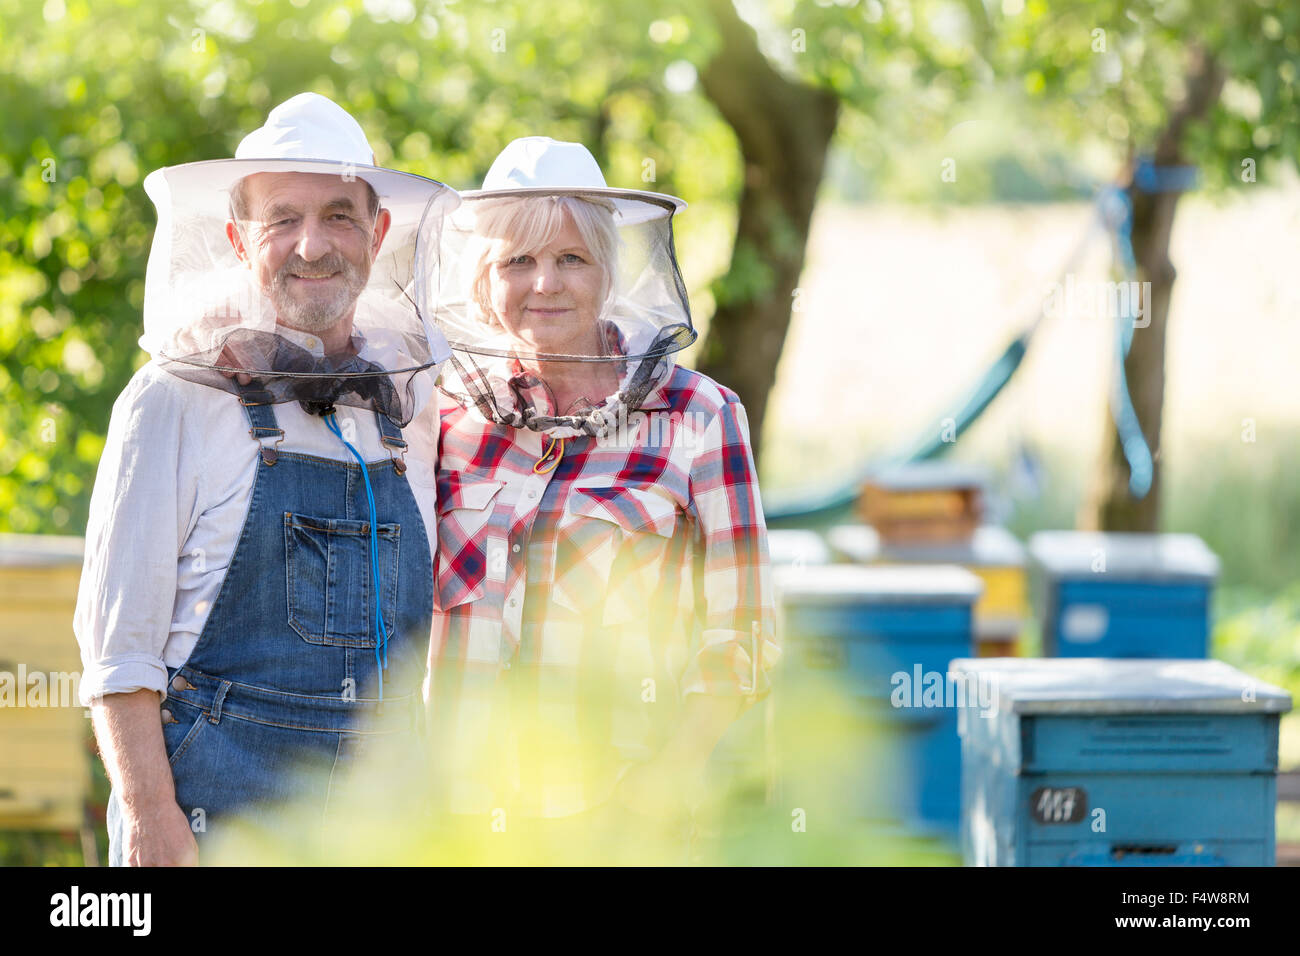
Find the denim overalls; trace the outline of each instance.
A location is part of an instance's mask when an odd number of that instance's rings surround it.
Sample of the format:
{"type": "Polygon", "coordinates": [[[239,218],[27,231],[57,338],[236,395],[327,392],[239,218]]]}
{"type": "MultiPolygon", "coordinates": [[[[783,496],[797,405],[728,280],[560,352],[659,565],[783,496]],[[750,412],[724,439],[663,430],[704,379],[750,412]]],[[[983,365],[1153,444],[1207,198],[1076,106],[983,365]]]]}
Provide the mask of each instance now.
{"type": "MultiPolygon", "coordinates": [[[[268,393],[245,388],[240,400],[251,424],[250,435],[262,445],[249,507],[233,558],[196,646],[183,667],[169,670],[168,698],[162,704],[163,735],[180,808],[188,815],[200,847],[231,813],[256,817],[272,804],[292,798],[307,812],[324,815],[332,782],[380,735],[421,730],[421,683],[427,656],[432,612],[432,570],[430,548],[422,517],[398,455],[406,446],[396,425],[377,412],[381,441],[394,458],[367,465],[378,516],[378,565],[389,654],[380,704],[368,502],[359,464],[276,450],[282,437],[268,393]]],[[[121,814],[114,795],[109,804],[110,864],[122,864],[121,814]]],[[[412,732],[411,760],[419,760],[423,747],[412,732]]]]}

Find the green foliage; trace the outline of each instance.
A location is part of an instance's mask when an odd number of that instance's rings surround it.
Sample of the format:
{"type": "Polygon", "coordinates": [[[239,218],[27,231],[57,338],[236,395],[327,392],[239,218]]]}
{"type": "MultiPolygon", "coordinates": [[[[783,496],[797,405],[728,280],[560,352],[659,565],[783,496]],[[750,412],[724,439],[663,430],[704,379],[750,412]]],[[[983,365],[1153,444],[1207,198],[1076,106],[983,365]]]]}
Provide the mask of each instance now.
{"type": "MultiPolygon", "coordinates": [[[[1220,588],[1216,596],[1212,654],[1258,679],[1282,688],[1292,696],[1293,707],[1300,703],[1300,586],[1293,585],[1271,598],[1262,597],[1259,586],[1220,588]]],[[[1279,747],[1279,767],[1284,770],[1300,769],[1300,714],[1294,710],[1281,720],[1279,747]]],[[[1278,836],[1290,842],[1300,841],[1300,808],[1279,805],[1279,826],[1286,817],[1289,832],[1287,837],[1278,836]]]]}
{"type": "MultiPolygon", "coordinates": [[[[631,2],[589,5],[581,0],[466,4],[298,0],[287,3],[117,0],[48,0],[43,7],[24,0],[0,0],[0,102],[5,103],[0,171],[0,531],[80,533],[114,397],[147,356],[138,349],[145,268],[156,215],[140,184],[150,169],[231,155],[241,136],[262,123],[270,107],[305,89],[329,95],[358,117],[383,165],[425,174],[458,187],[475,187],[498,151],[513,137],[538,133],[585,142],[592,148],[611,182],[706,199],[729,195],[735,176],[729,132],[696,91],[670,92],[664,73],[673,62],[707,55],[707,39],[689,18],[631,2]]],[[[682,240],[683,258],[697,251],[689,234],[682,240]]]]}
{"type": "Polygon", "coordinates": [[[1107,142],[1117,159],[1150,151],[1182,98],[1192,49],[1199,44],[1215,58],[1227,77],[1224,92],[1205,120],[1188,125],[1183,142],[1187,160],[1200,168],[1203,185],[1219,189],[1243,183],[1241,161],[1250,157],[1261,167],[1277,159],[1293,165],[1300,156],[1300,102],[1295,83],[1300,64],[1300,6],[1281,0],[1245,0],[1227,4],[1211,0],[1137,0],[1077,0],[1065,3],[1031,0],[1018,15],[999,15],[998,41],[989,55],[1001,76],[1022,81],[1025,108],[1048,121],[1073,143],[1088,140],[1107,142]]]}
{"type": "MultiPolygon", "coordinates": [[[[676,0],[441,2],[437,0],[295,0],[291,2],[102,0],[0,0],[0,96],[5,105],[0,172],[0,530],[79,533],[114,397],[146,357],[136,346],[154,212],[140,185],[145,173],[160,166],[224,156],[279,102],[306,89],[328,94],[359,117],[380,162],[471,188],[510,137],[540,133],[587,142],[614,183],[677,193],[693,204],[680,223],[679,249],[702,326],[712,304],[763,295],[772,266],[741,248],[734,272],[706,287],[724,265],[741,173],[735,137],[692,81],[719,43],[707,6],[676,0]]],[[[859,190],[898,198],[976,201],[995,195],[1032,199],[1078,192],[1080,175],[1069,157],[1085,146],[1104,145],[1112,171],[1128,151],[1149,148],[1179,92],[1191,37],[1210,46],[1230,76],[1210,121],[1188,129],[1186,149],[1212,187],[1238,183],[1243,158],[1257,161],[1262,183],[1273,159],[1295,160],[1300,144],[1295,80],[1300,63],[1300,6],[1280,0],[1093,2],[985,4],[930,0],[834,4],[821,0],[771,0],[743,6],[769,59],[792,76],[834,91],[846,105],[836,144],[837,181],[872,182],[859,190]],[[947,156],[958,162],[957,180],[943,184],[938,163],[947,156]]]]}
{"type": "Polygon", "coordinates": [[[1217,619],[1213,643],[1214,655],[1250,673],[1261,680],[1277,685],[1288,691],[1296,701],[1300,701],[1300,586],[1293,586],[1270,600],[1260,601],[1255,590],[1228,589],[1219,594],[1217,619]]]}
{"type": "Polygon", "coordinates": [[[767,294],[774,281],[773,271],[769,263],[763,259],[751,243],[742,239],[737,243],[730,271],[713,282],[712,291],[716,302],[721,306],[736,302],[753,301],[767,294]]]}
{"type": "MultiPolygon", "coordinates": [[[[1080,188],[1079,179],[1114,179],[1131,156],[1150,152],[1181,98],[1193,46],[1199,43],[1212,53],[1228,77],[1222,95],[1205,120],[1187,126],[1182,143],[1188,161],[1199,167],[1201,186],[1216,192],[1245,185],[1243,161],[1252,161],[1258,183],[1274,180],[1281,166],[1300,161],[1300,6],[1281,0],[1162,0],[1053,0],[1020,3],[862,3],[847,11],[810,3],[791,6],[791,23],[804,17],[826,25],[827,37],[838,36],[836,20],[856,21],[862,35],[842,42],[845,68],[858,79],[845,88],[814,68],[805,73],[839,91],[856,111],[845,114],[838,139],[839,161],[873,184],[870,195],[949,202],[1057,197],[1080,188]],[[961,172],[951,184],[938,179],[939,160],[954,156],[961,172]],[[1079,162],[1085,151],[1105,158],[1103,162],[1079,162]],[[974,119],[980,131],[962,131],[974,119]]],[[[840,177],[836,177],[845,196],[861,195],[840,177]]]]}

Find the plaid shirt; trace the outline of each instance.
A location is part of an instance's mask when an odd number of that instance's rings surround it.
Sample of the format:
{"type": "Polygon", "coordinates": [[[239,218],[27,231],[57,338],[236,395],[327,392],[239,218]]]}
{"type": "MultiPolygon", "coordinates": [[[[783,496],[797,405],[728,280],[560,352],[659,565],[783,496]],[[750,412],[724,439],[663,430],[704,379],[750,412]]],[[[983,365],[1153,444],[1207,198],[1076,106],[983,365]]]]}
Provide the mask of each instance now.
{"type": "Polygon", "coordinates": [[[472,407],[443,409],[438,464],[439,531],[429,689],[430,713],[442,799],[453,812],[482,813],[512,806],[527,816],[563,816],[592,808],[607,800],[621,771],[654,755],[672,733],[688,693],[755,698],[769,691],[768,671],[778,658],[765,527],[744,409],[735,394],[697,373],[671,364],[665,377],[607,438],[568,437],[557,465],[547,473],[558,449],[539,466],[551,439],[537,432],[488,422],[472,407]]]}

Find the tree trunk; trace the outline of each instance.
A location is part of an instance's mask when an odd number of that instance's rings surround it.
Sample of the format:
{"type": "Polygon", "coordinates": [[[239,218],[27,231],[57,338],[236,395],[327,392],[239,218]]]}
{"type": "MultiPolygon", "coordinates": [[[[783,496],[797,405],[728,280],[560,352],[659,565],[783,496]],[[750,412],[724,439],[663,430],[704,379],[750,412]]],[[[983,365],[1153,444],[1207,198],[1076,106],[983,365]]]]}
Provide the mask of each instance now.
{"type": "MultiPolygon", "coordinates": [[[[1136,415],[1154,459],[1151,490],[1143,499],[1134,498],[1128,487],[1130,472],[1116,429],[1108,423],[1104,448],[1079,525],[1086,530],[1157,532],[1160,518],[1162,461],[1160,456],[1165,374],[1164,362],[1169,306],[1176,272],[1168,252],[1179,191],[1144,191],[1134,179],[1135,164],[1126,189],[1132,205],[1131,235],[1139,283],[1150,283],[1150,296],[1141,295],[1150,325],[1135,330],[1124,368],[1136,415]]],[[[1151,158],[1156,168],[1182,164],[1181,144],[1186,125],[1205,117],[1217,100],[1225,77],[1213,56],[1200,49],[1193,49],[1185,97],[1172,114],[1151,158]]]]}
{"type": "Polygon", "coordinates": [[[728,273],[713,285],[717,306],[700,353],[699,370],[737,392],[747,411],[755,456],[759,456],[766,405],[788,329],[794,292],[803,268],[810,221],[830,142],[838,119],[839,101],[832,93],[791,81],[776,71],[760,51],[754,31],[738,17],[730,0],[710,0],[723,45],[701,74],[702,89],[737,135],[745,169],[735,244],[728,273]]]}

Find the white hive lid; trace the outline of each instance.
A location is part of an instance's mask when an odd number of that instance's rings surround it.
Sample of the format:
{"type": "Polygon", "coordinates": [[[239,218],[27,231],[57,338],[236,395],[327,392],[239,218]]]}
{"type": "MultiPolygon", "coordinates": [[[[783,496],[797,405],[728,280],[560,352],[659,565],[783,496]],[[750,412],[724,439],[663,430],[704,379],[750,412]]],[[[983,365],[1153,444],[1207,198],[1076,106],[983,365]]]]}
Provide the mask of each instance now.
{"type": "Polygon", "coordinates": [[[977,675],[980,680],[993,680],[1001,709],[1027,714],[1189,713],[1194,712],[1241,713],[1246,712],[1282,713],[1291,710],[1291,698],[1285,690],[1258,680],[1219,660],[1071,658],[1030,659],[1026,658],[954,659],[950,671],[977,675]]]}

